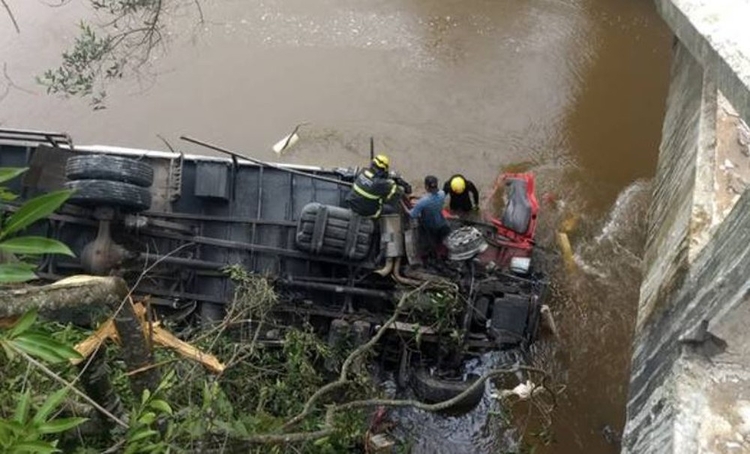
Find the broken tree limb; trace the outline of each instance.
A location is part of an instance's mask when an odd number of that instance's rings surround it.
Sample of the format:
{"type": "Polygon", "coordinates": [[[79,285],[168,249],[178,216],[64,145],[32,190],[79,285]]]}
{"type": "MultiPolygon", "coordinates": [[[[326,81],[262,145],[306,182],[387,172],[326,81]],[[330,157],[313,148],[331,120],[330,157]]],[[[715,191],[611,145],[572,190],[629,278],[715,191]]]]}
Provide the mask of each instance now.
{"type": "Polygon", "coordinates": [[[313,410],[315,404],[320,398],[336,389],[340,388],[349,384],[347,377],[351,366],[356,359],[373,348],[374,346],[396,320],[406,305],[412,295],[421,291],[429,285],[429,281],[421,285],[417,288],[403,294],[392,315],[378,330],[374,336],[367,342],[351,352],[342,365],[338,379],[318,389],[306,402],[301,412],[293,417],[282,426],[282,429],[287,430],[303,421],[313,410]]]}
{"type": "Polygon", "coordinates": [[[128,372],[140,371],[137,373],[133,373],[130,377],[131,388],[135,396],[140,397],[147,388],[151,392],[156,389],[161,380],[161,375],[158,369],[150,367],[153,363],[152,351],[144,333],[143,326],[138,317],[131,299],[127,298],[114,317],[114,322],[122,347],[121,352],[128,372]]]}
{"type": "Polygon", "coordinates": [[[117,333],[113,319],[108,319],[90,336],[75,346],[74,349],[82,356],[79,358],[74,358],[70,360],[71,364],[76,365],[84,361],[92,354],[97,351],[106,340],[111,338],[114,339],[117,337],[117,333]]]}
{"type": "MultiPolygon", "coordinates": [[[[128,297],[129,290],[124,280],[118,277],[107,277],[80,275],[66,278],[49,285],[37,287],[29,287],[0,291],[0,318],[18,316],[32,309],[47,312],[84,306],[96,306],[118,309],[113,323],[127,347],[121,351],[128,370],[138,370],[153,363],[150,348],[143,333],[140,322],[128,297]]],[[[148,371],[134,376],[131,381],[134,390],[139,397],[144,389],[155,389],[160,380],[157,370],[149,369],[148,371]]]]}
{"type": "Polygon", "coordinates": [[[203,352],[189,344],[179,339],[169,332],[159,326],[153,326],[153,341],[157,344],[170,348],[176,351],[181,355],[202,364],[214,373],[221,373],[225,370],[225,366],[213,355],[203,352]]]}
{"type": "Polygon", "coordinates": [[[102,306],[115,307],[128,295],[128,289],[124,280],[118,277],[78,276],[73,276],[49,285],[34,287],[28,287],[6,290],[0,290],[0,318],[19,316],[28,311],[34,309],[44,312],[83,306],[102,306]]]}
{"type": "MultiPolygon", "coordinates": [[[[141,324],[144,334],[149,333],[152,343],[175,350],[179,355],[202,364],[214,373],[220,374],[226,369],[225,365],[219,361],[217,357],[209,353],[205,353],[188,343],[181,340],[162,327],[160,321],[151,321],[146,320],[147,309],[140,303],[135,303],[132,308],[136,317],[141,324]]],[[[69,361],[74,365],[82,362],[90,355],[98,349],[108,339],[121,343],[113,319],[109,319],[101,325],[94,333],[73,348],[82,356],[69,361]]],[[[144,367],[132,370],[128,373],[133,376],[157,365],[152,364],[144,367]]]]}

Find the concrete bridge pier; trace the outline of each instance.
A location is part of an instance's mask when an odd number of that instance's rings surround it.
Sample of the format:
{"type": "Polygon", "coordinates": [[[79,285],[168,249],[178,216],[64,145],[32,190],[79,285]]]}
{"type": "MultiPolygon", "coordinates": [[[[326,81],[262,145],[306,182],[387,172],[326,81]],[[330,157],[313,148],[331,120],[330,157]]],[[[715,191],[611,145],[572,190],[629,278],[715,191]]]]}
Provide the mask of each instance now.
{"type": "Polygon", "coordinates": [[[671,78],[650,215],[631,369],[631,377],[622,452],[630,454],[663,453],[750,453],[750,192],[745,190],[750,182],[750,77],[750,0],[656,0],[658,10],[675,35],[671,78]]]}

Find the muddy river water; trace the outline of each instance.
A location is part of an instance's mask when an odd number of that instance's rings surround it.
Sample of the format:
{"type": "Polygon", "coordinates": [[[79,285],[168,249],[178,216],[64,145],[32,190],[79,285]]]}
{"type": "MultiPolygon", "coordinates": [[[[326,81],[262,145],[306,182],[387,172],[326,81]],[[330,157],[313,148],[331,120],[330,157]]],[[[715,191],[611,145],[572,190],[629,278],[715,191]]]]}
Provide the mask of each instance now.
{"type": "MultiPolygon", "coordinates": [[[[85,100],[51,98],[33,78],[59,63],[61,51],[71,44],[81,18],[96,19],[86,0],[73,0],[54,8],[42,1],[8,0],[22,30],[17,35],[6,16],[0,14],[0,64],[5,65],[0,84],[0,124],[5,127],[57,130],[70,133],[78,144],[106,144],[163,150],[159,134],[186,152],[205,153],[177,139],[182,133],[235,149],[261,159],[328,166],[360,165],[366,162],[371,135],[377,151],[390,154],[392,165],[415,184],[428,172],[444,178],[460,170],[486,192],[502,168],[520,164],[538,174],[539,193],[555,193],[558,207],[546,211],[539,239],[552,249],[555,225],[561,218],[577,217],[578,223],[571,235],[577,263],[577,270],[566,275],[550,253],[557,288],[551,301],[563,337],[559,345],[537,347],[547,366],[566,387],[553,418],[551,443],[542,453],[618,453],[617,434],[623,426],[631,336],[638,294],[645,211],[656,161],[668,79],[671,36],[649,0],[378,0],[351,2],[340,0],[201,0],[203,23],[193,2],[167,1],[168,34],[147,68],[110,86],[106,109],[93,111],[85,100]],[[301,122],[299,143],[281,158],[270,151],[273,144],[301,122]]],[[[454,419],[416,437],[439,439],[445,452],[503,451],[467,437],[450,437],[445,432],[460,433],[465,420],[454,419]]],[[[436,451],[434,444],[417,442],[417,450],[436,451]]]]}

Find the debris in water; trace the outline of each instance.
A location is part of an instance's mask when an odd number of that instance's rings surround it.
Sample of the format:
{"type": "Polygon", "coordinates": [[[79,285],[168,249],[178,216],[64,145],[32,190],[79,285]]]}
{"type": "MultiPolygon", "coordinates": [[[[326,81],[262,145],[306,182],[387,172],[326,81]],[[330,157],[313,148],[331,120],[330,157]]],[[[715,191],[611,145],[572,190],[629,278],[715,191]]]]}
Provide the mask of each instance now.
{"type": "Polygon", "coordinates": [[[560,248],[565,266],[567,272],[571,272],[575,270],[576,266],[571,245],[567,234],[563,232],[558,232],[557,236],[557,240],[559,248],[560,248]]]}
{"type": "Polygon", "coordinates": [[[506,398],[512,395],[516,395],[522,400],[526,400],[545,389],[541,386],[535,385],[531,380],[527,380],[525,383],[521,383],[511,390],[501,390],[498,392],[493,392],[491,395],[492,398],[499,399],[506,398]]]}
{"type": "Polygon", "coordinates": [[[275,144],[272,148],[275,153],[280,154],[284,151],[290,148],[294,145],[299,141],[299,136],[297,133],[300,127],[306,123],[301,123],[296,125],[292,132],[283,138],[275,144]]]}

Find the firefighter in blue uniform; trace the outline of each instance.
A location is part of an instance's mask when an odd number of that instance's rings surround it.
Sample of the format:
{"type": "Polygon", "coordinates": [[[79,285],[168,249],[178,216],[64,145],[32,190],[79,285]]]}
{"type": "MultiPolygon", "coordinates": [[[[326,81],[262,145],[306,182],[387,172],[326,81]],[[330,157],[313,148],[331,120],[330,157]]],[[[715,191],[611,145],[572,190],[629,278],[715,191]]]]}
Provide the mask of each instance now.
{"type": "Polygon", "coordinates": [[[399,178],[391,178],[389,171],[389,157],[381,154],[374,157],[369,168],[362,171],[357,175],[352,188],[345,200],[346,206],[359,215],[371,218],[377,218],[383,214],[391,214],[397,212],[397,207],[392,203],[397,201],[397,197],[399,193],[399,184],[406,185],[406,193],[410,192],[405,182],[399,178]]]}

